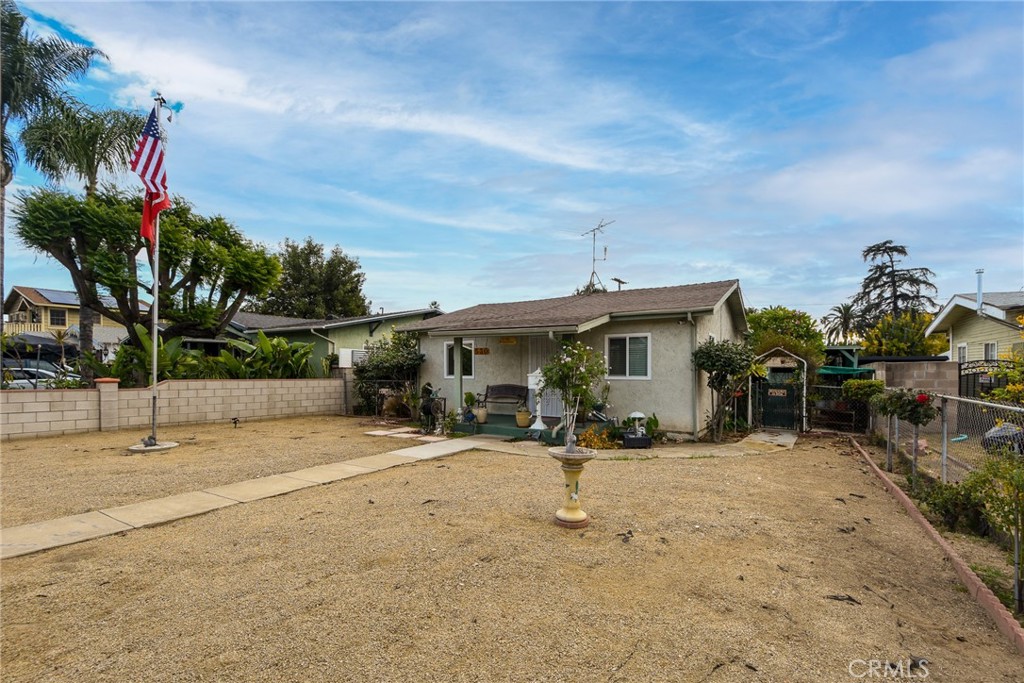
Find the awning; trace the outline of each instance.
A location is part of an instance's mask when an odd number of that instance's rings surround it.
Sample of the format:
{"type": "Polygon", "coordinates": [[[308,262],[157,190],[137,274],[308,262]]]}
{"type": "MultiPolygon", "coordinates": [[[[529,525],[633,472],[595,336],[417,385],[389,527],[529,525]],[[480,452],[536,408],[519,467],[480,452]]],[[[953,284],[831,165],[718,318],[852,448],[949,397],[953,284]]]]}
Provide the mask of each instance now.
{"type": "Polygon", "coordinates": [[[857,368],[837,366],[823,366],[818,368],[818,375],[849,375],[874,374],[874,369],[870,368],[857,368]]]}

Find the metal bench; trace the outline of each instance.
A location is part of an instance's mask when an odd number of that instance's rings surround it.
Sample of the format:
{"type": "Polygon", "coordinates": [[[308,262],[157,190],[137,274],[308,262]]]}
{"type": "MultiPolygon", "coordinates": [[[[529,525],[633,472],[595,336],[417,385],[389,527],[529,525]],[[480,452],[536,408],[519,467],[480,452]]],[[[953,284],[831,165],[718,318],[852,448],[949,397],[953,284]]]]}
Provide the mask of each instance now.
{"type": "Polygon", "coordinates": [[[480,400],[485,404],[492,403],[518,405],[527,401],[528,395],[528,387],[524,385],[508,384],[498,384],[494,385],[488,385],[485,392],[480,400]]]}

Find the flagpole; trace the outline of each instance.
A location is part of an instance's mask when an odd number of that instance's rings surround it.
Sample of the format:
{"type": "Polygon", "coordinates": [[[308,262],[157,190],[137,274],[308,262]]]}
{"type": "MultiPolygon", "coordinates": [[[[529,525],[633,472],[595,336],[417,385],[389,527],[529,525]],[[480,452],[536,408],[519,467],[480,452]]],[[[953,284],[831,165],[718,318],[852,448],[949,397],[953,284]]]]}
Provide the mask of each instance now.
{"type": "MultiPolygon", "coordinates": [[[[160,248],[160,211],[157,211],[154,222],[153,259],[153,285],[152,289],[153,299],[151,306],[151,338],[152,354],[151,358],[152,366],[151,381],[152,403],[152,430],[150,438],[150,446],[158,445],[157,436],[158,372],[158,357],[159,335],[158,321],[159,317],[159,278],[160,270],[159,266],[160,248]]],[[[166,100],[158,92],[155,98],[157,114],[156,120],[162,147],[166,152],[166,142],[159,114],[166,100]]]]}
{"type": "Polygon", "coordinates": [[[159,247],[160,233],[159,229],[160,215],[157,211],[154,230],[155,236],[153,250],[153,286],[152,290],[153,298],[151,309],[152,318],[151,323],[152,369],[152,431],[150,439],[153,446],[157,445],[157,412],[158,390],[157,386],[158,368],[158,346],[159,282],[159,247]]]}

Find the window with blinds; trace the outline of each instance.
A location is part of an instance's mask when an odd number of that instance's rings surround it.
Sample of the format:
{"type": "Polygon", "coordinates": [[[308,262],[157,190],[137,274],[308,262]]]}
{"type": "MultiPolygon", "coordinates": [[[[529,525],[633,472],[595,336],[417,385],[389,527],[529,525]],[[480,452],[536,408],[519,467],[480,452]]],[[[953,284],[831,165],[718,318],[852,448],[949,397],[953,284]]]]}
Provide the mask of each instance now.
{"type": "Polygon", "coordinates": [[[638,335],[615,335],[606,337],[606,355],[608,362],[608,377],[632,379],[650,379],[650,334],[638,335]]]}

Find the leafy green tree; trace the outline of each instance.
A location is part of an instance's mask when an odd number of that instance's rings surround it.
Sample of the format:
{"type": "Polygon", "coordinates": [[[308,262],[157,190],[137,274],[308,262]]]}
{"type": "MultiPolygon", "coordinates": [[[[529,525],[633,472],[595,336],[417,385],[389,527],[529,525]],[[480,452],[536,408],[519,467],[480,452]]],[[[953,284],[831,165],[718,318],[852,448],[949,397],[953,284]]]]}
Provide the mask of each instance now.
{"type": "MultiPolygon", "coordinates": [[[[2,76],[0,87],[0,141],[2,145],[2,166],[0,170],[0,292],[4,292],[4,276],[6,189],[14,177],[17,152],[7,124],[17,121],[25,123],[65,96],[64,89],[66,82],[84,74],[95,58],[106,58],[98,49],[72,42],[56,36],[38,37],[25,28],[26,18],[12,0],[0,0],[0,69],[2,76]]],[[[0,334],[4,324],[0,318],[0,334]]]]}
{"type": "Polygon", "coordinates": [[[903,259],[909,255],[905,246],[894,244],[891,239],[867,247],[861,252],[865,262],[871,262],[867,276],[863,279],[860,292],[852,300],[857,311],[861,329],[871,328],[887,314],[897,319],[905,312],[914,315],[938,308],[931,294],[938,292],[930,279],[936,274],[928,268],[900,268],[903,259]]]}
{"type": "MultiPolygon", "coordinates": [[[[111,293],[117,308],[107,308],[100,300],[88,302],[93,310],[125,326],[134,346],[142,347],[135,325],[149,323],[149,310],[139,298],[139,290],[150,288],[138,278],[136,255],[143,246],[139,231],[142,199],[113,189],[101,190],[88,201],[69,194],[39,188],[24,194],[15,214],[18,235],[29,248],[52,257],[68,269],[77,291],[88,291],[93,282],[111,293]]],[[[186,200],[175,196],[174,206],[162,214],[160,254],[160,317],[171,322],[160,335],[167,340],[178,336],[217,337],[230,321],[247,295],[264,295],[277,280],[281,269],[275,257],[251,242],[221,216],[205,217],[194,213],[186,200]]]]}
{"type": "Polygon", "coordinates": [[[926,337],[924,333],[934,317],[930,314],[916,314],[905,312],[896,317],[889,314],[884,315],[875,326],[867,330],[861,343],[866,355],[907,357],[908,356],[930,356],[942,353],[948,347],[944,335],[936,334],[926,337]]]}
{"type": "Polygon", "coordinates": [[[368,344],[366,359],[354,367],[354,373],[356,380],[356,390],[360,397],[364,414],[375,414],[381,389],[399,393],[405,393],[409,387],[415,385],[419,369],[426,357],[419,351],[419,339],[417,333],[407,332],[396,332],[393,328],[391,334],[368,344]]]}
{"type": "Polygon", "coordinates": [[[775,348],[780,347],[807,361],[810,368],[821,365],[824,359],[824,339],[813,318],[805,312],[780,306],[775,306],[763,309],[752,309],[747,311],[747,319],[749,328],[748,343],[755,355],[761,355],[775,348]]]}
{"type": "Polygon", "coordinates": [[[713,392],[713,410],[709,422],[714,441],[719,443],[724,426],[725,414],[729,398],[738,390],[751,374],[763,375],[763,369],[755,364],[755,354],[749,346],[731,341],[710,339],[698,346],[692,355],[692,361],[696,367],[708,374],[707,385],[713,392]]]}
{"type": "Polygon", "coordinates": [[[575,453],[575,425],[581,408],[596,403],[596,393],[601,382],[608,372],[603,355],[581,341],[563,341],[560,350],[542,367],[540,393],[549,388],[559,392],[563,406],[565,433],[565,452],[575,453]]]}
{"type": "MultiPolygon", "coordinates": [[[[121,110],[92,110],[85,106],[58,101],[28,122],[21,135],[27,160],[51,181],[60,181],[71,175],[83,180],[86,201],[92,200],[97,192],[100,173],[126,171],[129,167],[137,140],[145,122],[141,115],[121,110]]],[[[86,284],[86,289],[77,291],[80,303],[79,328],[79,347],[82,352],[91,352],[93,348],[94,307],[100,302],[96,282],[88,263],[83,263],[83,278],[75,284],[86,284]]],[[[89,372],[87,364],[82,370],[89,372]]]]}
{"type": "Polygon", "coordinates": [[[858,316],[856,308],[852,303],[844,303],[832,307],[828,313],[820,319],[828,343],[848,344],[854,338],[858,323],[858,316]]]}
{"type": "Polygon", "coordinates": [[[331,317],[351,317],[368,315],[371,303],[362,292],[365,279],[358,260],[347,255],[336,245],[329,256],[325,255],[324,246],[307,237],[304,244],[285,239],[281,250],[277,255],[282,267],[282,276],[279,282],[264,298],[248,300],[245,309],[257,313],[313,319],[325,319],[331,317]]]}

